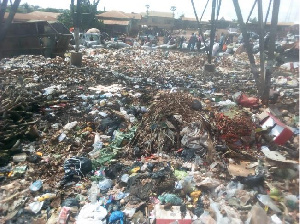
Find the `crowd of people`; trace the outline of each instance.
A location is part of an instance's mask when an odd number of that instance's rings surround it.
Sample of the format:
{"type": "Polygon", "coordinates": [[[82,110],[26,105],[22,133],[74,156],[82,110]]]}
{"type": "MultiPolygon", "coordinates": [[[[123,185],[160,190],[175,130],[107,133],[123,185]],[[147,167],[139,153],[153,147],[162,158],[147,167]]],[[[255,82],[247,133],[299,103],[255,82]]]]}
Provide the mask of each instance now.
{"type": "MultiPolygon", "coordinates": [[[[141,46],[145,45],[150,46],[157,45],[161,43],[165,45],[173,45],[174,49],[186,49],[192,51],[198,52],[203,51],[205,45],[204,42],[206,43],[206,47],[209,48],[209,44],[206,40],[204,41],[203,37],[198,33],[193,33],[189,36],[186,35],[186,33],[181,34],[180,32],[178,33],[169,32],[165,29],[163,33],[156,32],[158,33],[148,32],[147,35],[143,35],[141,31],[137,38],[141,46]]],[[[222,33],[219,37],[216,34],[214,41],[214,49],[218,43],[218,52],[222,51],[226,51],[228,45],[233,42],[233,37],[234,36],[222,33]]]]}
{"type": "MultiPolygon", "coordinates": [[[[186,48],[182,46],[184,45],[182,44],[187,43],[187,49],[190,51],[201,51],[203,42],[204,42],[202,37],[200,34],[192,33],[190,37],[188,38],[182,35],[183,36],[177,35],[178,36],[167,35],[169,36],[165,35],[163,38],[163,44],[176,45],[177,50],[178,49],[181,49],[186,48]]],[[[226,49],[227,44],[229,44],[232,39],[231,40],[230,36],[226,36],[222,33],[219,39],[218,39],[216,35],[214,42],[219,44],[219,49],[225,51],[226,49]]]]}

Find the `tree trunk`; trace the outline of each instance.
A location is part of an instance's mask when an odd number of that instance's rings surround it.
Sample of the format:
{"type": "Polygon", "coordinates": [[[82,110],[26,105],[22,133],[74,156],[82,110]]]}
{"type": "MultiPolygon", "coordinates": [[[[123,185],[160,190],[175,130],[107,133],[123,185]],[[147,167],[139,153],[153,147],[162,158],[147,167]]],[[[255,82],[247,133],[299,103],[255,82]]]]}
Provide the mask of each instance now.
{"type": "Polygon", "coordinates": [[[7,7],[8,0],[3,0],[3,1],[0,5],[0,23],[1,25],[4,21],[5,12],[7,7]]]}
{"type": "MultiPolygon", "coordinates": [[[[5,37],[11,23],[12,23],[13,19],[21,1],[22,0],[15,0],[12,6],[11,5],[11,10],[6,20],[5,21],[4,25],[1,24],[0,29],[0,49],[2,49],[2,45],[4,41],[5,37]]],[[[5,0],[3,1],[3,5],[5,4],[5,0]]],[[[2,4],[1,6],[1,12],[2,10],[2,4]]],[[[7,6],[7,2],[6,0],[6,4],[7,6]]],[[[1,54],[0,57],[1,59],[1,54]]],[[[1,20],[1,16],[0,18],[1,20]]]]}

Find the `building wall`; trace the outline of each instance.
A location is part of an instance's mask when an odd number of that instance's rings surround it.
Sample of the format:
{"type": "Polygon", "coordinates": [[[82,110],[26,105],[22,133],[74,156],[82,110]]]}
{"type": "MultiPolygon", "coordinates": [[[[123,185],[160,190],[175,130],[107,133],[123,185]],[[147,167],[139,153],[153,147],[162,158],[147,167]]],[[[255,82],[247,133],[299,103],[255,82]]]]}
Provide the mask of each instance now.
{"type": "Polygon", "coordinates": [[[148,16],[150,17],[143,17],[141,22],[144,26],[145,25],[153,27],[168,29],[172,29],[173,28],[175,23],[175,19],[174,18],[156,17],[148,16]]]}

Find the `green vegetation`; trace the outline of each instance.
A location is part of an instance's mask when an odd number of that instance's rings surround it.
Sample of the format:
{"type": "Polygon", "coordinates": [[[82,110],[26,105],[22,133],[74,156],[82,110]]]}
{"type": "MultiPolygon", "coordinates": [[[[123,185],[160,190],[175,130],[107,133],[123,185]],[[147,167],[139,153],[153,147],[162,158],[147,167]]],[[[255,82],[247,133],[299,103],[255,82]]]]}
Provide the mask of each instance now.
{"type": "MultiPolygon", "coordinates": [[[[90,28],[94,28],[103,29],[104,25],[103,22],[99,21],[96,16],[99,12],[97,11],[97,7],[99,3],[99,1],[94,0],[91,4],[89,0],[82,0],[81,7],[81,13],[82,11],[81,19],[81,23],[80,28],[82,31],[90,28]]],[[[26,3],[23,4],[18,7],[17,13],[29,13],[35,11],[51,12],[56,13],[61,13],[58,17],[58,21],[62,23],[68,28],[72,27],[74,26],[73,19],[73,15],[72,17],[71,12],[69,9],[65,10],[63,9],[49,8],[42,8],[39,6],[35,5],[29,5],[30,4],[26,3]]],[[[12,6],[8,5],[6,9],[7,12],[10,12],[12,6]]],[[[74,8],[76,12],[76,4],[74,8]]]]}

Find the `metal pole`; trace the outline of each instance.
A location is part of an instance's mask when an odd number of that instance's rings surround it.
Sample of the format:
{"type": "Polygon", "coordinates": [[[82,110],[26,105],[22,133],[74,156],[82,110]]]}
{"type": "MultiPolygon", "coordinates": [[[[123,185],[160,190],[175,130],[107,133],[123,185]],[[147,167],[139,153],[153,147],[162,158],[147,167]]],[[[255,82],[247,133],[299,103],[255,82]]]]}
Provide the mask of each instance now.
{"type": "Polygon", "coordinates": [[[272,1],[273,0],[270,0],[269,3],[267,13],[265,19],[264,26],[266,26],[267,21],[270,9],[272,1]]]}
{"type": "Polygon", "coordinates": [[[246,24],[244,23],[240,8],[238,1],[239,0],[233,0],[233,2],[238,20],[243,37],[246,49],[246,50],[250,64],[251,72],[253,73],[255,81],[257,86],[259,86],[260,82],[259,77],[259,73],[255,64],[255,60],[253,55],[252,53],[252,49],[249,43],[249,37],[248,39],[246,24]]]}
{"type": "Polygon", "coordinates": [[[273,66],[275,62],[274,60],[275,58],[274,52],[275,50],[275,45],[277,29],[278,17],[280,5],[280,0],[274,0],[273,5],[272,18],[271,20],[270,37],[269,43],[268,58],[266,70],[265,84],[264,91],[262,99],[263,104],[268,105],[270,89],[271,76],[273,71],[273,66]]]}
{"type": "MultiPolygon", "coordinates": [[[[76,14],[74,13],[74,21],[73,19],[74,25],[75,45],[75,52],[71,52],[71,64],[77,66],[81,66],[82,64],[82,54],[83,53],[79,52],[79,31],[81,24],[81,0],[77,0],[76,13],[76,14]]],[[[72,0],[71,4],[74,1],[72,0]]]]}
{"type": "Polygon", "coordinates": [[[71,0],[70,9],[71,18],[72,18],[73,22],[73,26],[74,28],[74,23],[75,19],[74,14],[74,0],[71,0]]]}
{"type": "Polygon", "coordinates": [[[81,9],[80,11],[81,5],[81,0],[77,0],[76,14],[76,18],[74,20],[75,24],[74,25],[75,29],[74,27],[75,41],[75,51],[78,52],[79,50],[79,31],[80,23],[80,19],[81,9]]]}
{"type": "Polygon", "coordinates": [[[207,51],[207,47],[205,41],[205,36],[203,34],[200,23],[198,17],[194,4],[194,1],[192,0],[191,1],[193,8],[196,19],[198,25],[199,31],[203,41],[205,47],[205,51],[208,56],[209,56],[209,51],[207,51]]]}
{"type": "Polygon", "coordinates": [[[260,58],[260,78],[261,84],[259,89],[258,87],[259,93],[259,95],[262,97],[264,87],[265,83],[265,68],[264,63],[265,65],[264,48],[264,28],[263,13],[262,4],[262,0],[258,0],[258,15],[259,33],[259,40],[260,58]]]}
{"type": "Polygon", "coordinates": [[[206,4],[202,13],[202,14],[200,18],[200,22],[201,22],[204,14],[206,10],[207,6],[209,2],[209,0],[207,0],[206,4]]]}
{"type": "Polygon", "coordinates": [[[247,24],[251,16],[255,6],[257,2],[257,0],[255,0],[250,12],[250,13],[247,19],[246,24],[247,24]]]}
{"type": "Polygon", "coordinates": [[[212,0],[212,5],[211,20],[211,24],[210,41],[209,52],[208,59],[208,63],[211,64],[212,56],[212,51],[214,43],[215,33],[215,12],[216,4],[216,0],[212,0]]]}

